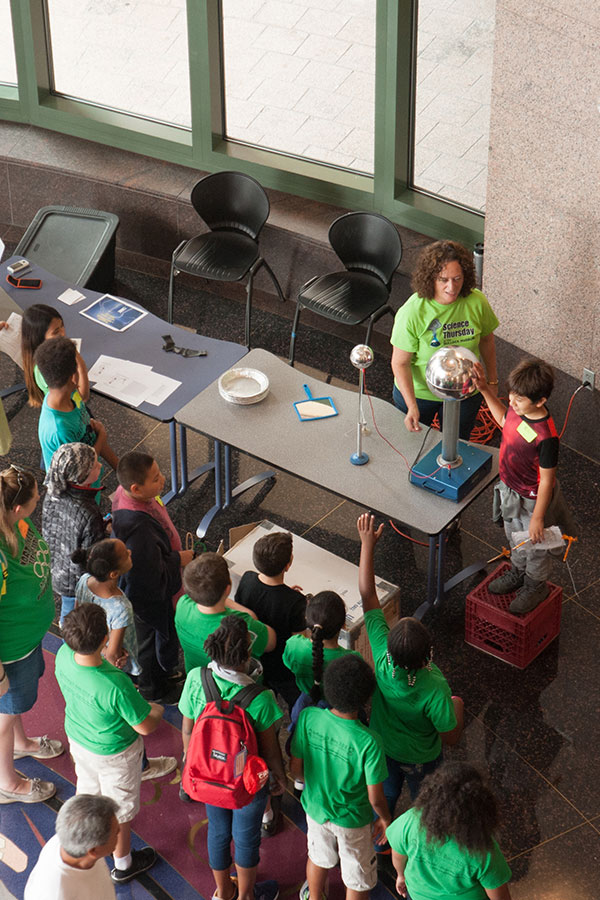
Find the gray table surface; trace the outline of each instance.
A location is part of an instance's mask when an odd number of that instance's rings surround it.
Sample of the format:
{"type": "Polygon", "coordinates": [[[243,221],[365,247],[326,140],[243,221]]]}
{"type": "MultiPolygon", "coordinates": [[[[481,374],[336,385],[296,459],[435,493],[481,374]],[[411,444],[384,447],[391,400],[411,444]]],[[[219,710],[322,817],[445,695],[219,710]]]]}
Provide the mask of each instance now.
{"type": "MultiPolygon", "coordinates": [[[[254,405],[240,406],[225,401],[219,394],[217,383],[210,385],[177,413],[176,420],[185,426],[216,439],[267,463],[335,493],[379,514],[396,519],[429,535],[438,534],[496,478],[498,471],[498,450],[486,447],[492,455],[492,469],[460,503],[440,498],[409,482],[407,464],[376,433],[373,427],[368,399],[364,400],[365,414],[372,433],[363,437],[363,449],[371,458],[364,467],[350,464],[350,455],[356,451],[358,403],[358,395],[348,390],[331,386],[303,374],[267,351],[255,349],[245,357],[241,365],[260,370],[268,376],[271,390],[264,400],[254,405]],[[303,384],[308,384],[314,397],[331,396],[339,412],[337,417],[305,422],[298,419],[292,403],[305,398],[303,384]]],[[[413,463],[419,452],[425,432],[414,434],[408,432],[403,424],[404,415],[388,402],[373,397],[375,419],[382,434],[413,463]]],[[[440,441],[440,432],[431,431],[427,439],[423,453],[440,441]]]]}
{"type": "MultiPolygon", "coordinates": [[[[27,277],[41,277],[43,284],[39,290],[16,289],[6,282],[6,266],[20,257],[13,257],[0,264],[0,281],[8,299],[0,297],[0,309],[10,313],[10,303],[16,303],[21,311],[34,304],[45,303],[57,309],[64,320],[67,335],[73,338],[82,337],[82,355],[89,369],[101,354],[150,365],[157,372],[180,381],[180,385],[159,407],[145,402],[136,407],[138,411],[162,422],[172,421],[177,411],[229,368],[237,363],[247,352],[247,347],[236,343],[209,338],[181,329],[150,313],[126,331],[117,333],[79,314],[94,300],[104,295],[83,287],[76,287],[86,298],[71,306],[66,305],[57,299],[58,295],[71,285],[33,263],[27,277]],[[162,352],[162,334],[171,334],[177,346],[207,350],[207,356],[186,358],[172,352],[162,352]]],[[[144,308],[128,300],[132,306],[144,308]]]]}

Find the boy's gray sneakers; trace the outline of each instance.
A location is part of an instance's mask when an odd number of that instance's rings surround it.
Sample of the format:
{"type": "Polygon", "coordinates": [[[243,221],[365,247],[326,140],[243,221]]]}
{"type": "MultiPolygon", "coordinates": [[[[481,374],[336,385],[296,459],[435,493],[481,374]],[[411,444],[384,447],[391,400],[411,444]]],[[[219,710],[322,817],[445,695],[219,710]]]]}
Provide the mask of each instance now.
{"type": "Polygon", "coordinates": [[[518,590],[514,599],[510,604],[509,611],[514,614],[526,614],[533,611],[542,601],[546,599],[550,591],[547,582],[535,582],[526,576],[523,586],[518,590]]]}
{"type": "Polygon", "coordinates": [[[524,572],[519,572],[516,568],[512,567],[488,584],[488,591],[493,594],[500,595],[511,593],[522,587],[524,580],[524,572]]]}

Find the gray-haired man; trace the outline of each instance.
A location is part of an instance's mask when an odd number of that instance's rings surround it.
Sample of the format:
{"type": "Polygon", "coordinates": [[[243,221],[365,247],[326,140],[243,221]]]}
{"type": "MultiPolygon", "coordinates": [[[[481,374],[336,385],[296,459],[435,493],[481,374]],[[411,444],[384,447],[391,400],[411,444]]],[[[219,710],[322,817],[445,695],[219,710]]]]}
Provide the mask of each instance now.
{"type": "Polygon", "coordinates": [[[37,862],[30,875],[25,888],[24,900],[101,900],[115,900],[115,893],[107,865],[101,860],[114,851],[120,827],[116,817],[117,805],[113,800],[106,797],[81,794],[73,797],[64,804],[57,816],[56,833],[44,846],[37,862]]]}

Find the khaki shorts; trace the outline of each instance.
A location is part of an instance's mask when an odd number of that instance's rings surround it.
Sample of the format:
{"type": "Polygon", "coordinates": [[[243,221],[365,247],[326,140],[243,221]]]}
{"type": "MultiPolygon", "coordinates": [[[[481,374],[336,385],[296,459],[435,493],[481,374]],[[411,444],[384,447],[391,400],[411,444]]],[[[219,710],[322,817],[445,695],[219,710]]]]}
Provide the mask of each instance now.
{"type": "Polygon", "coordinates": [[[120,753],[106,756],[93,753],[70,739],[70,749],[75,765],[77,779],[76,794],[102,795],[113,799],[118,805],[117,820],[121,823],[130,822],[140,809],[140,790],[142,771],[142,761],[144,746],[142,737],[138,736],[132,745],[120,753]]]}
{"type": "Polygon", "coordinates": [[[327,869],[334,868],[339,858],[342,881],[347,889],[362,892],[374,889],[377,883],[377,871],[376,856],[373,844],[371,824],[355,828],[339,826],[329,822],[319,824],[306,815],[307,827],[308,855],[312,863],[321,868],[327,869]]]}

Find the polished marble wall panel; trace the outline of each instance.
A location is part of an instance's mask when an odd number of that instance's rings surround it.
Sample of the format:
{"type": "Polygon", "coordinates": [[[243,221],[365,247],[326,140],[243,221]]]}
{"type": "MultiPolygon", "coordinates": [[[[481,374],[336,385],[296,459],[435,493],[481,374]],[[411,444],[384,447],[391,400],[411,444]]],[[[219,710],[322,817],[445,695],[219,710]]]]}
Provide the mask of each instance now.
{"type": "Polygon", "coordinates": [[[485,289],[501,322],[498,334],[524,351],[547,358],[554,365],[579,380],[584,365],[600,372],[600,107],[600,22],[596,1],[570,5],[560,0],[500,0],[497,7],[485,245],[485,289]]]}

